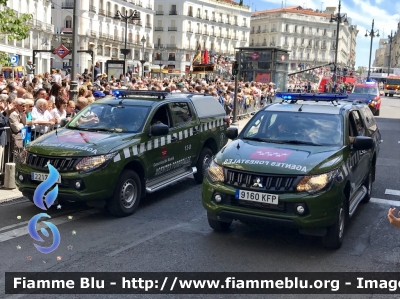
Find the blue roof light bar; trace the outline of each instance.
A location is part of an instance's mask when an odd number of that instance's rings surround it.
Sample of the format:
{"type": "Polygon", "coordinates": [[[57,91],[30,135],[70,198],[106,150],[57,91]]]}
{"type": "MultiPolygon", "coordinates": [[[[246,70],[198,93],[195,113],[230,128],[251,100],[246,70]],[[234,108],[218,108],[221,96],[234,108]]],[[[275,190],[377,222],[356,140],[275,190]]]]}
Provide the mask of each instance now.
{"type": "Polygon", "coordinates": [[[142,96],[151,96],[158,97],[164,99],[169,93],[170,92],[163,91],[159,91],[139,90],[112,90],[112,94],[117,98],[131,96],[137,95],[142,96]]]}
{"type": "Polygon", "coordinates": [[[348,97],[347,94],[331,93],[301,93],[281,92],[277,92],[275,97],[282,98],[282,102],[286,101],[290,101],[294,103],[300,100],[305,101],[324,101],[331,102],[349,98],[348,97]]]}

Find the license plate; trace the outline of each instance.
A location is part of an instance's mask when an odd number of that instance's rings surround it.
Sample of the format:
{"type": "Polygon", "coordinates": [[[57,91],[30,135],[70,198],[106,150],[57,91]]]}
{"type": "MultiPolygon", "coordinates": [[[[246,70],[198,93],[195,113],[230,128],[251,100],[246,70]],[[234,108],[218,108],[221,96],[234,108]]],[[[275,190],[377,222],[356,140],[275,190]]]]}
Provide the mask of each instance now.
{"type": "Polygon", "coordinates": [[[240,200],[244,200],[262,203],[278,205],[279,196],[274,194],[270,194],[261,192],[256,192],[244,190],[236,190],[235,198],[240,200]]]}
{"type": "MultiPolygon", "coordinates": [[[[31,180],[40,181],[45,181],[48,177],[49,174],[41,173],[32,172],[31,175],[31,180]]],[[[57,182],[57,183],[61,183],[61,176],[59,176],[57,182]]]]}

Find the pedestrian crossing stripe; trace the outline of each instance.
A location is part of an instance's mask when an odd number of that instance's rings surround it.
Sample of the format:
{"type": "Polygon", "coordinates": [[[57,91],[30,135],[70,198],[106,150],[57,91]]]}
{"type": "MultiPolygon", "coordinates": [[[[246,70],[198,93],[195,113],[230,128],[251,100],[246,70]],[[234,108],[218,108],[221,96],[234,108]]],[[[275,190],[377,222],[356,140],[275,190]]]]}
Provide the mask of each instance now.
{"type": "Polygon", "coordinates": [[[166,145],[172,143],[172,136],[181,140],[185,139],[194,135],[194,130],[204,132],[224,125],[224,121],[222,117],[193,127],[182,130],[169,135],[156,138],[150,140],[130,147],[125,148],[119,153],[114,157],[114,162],[118,162],[124,159],[130,158],[131,156],[135,156],[143,153],[166,145]]]}

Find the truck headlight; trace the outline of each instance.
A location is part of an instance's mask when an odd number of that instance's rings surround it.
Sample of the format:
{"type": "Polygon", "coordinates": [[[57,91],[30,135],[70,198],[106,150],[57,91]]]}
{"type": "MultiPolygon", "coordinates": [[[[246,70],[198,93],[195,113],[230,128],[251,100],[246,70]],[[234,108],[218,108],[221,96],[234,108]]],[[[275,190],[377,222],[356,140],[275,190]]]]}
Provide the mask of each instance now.
{"type": "Polygon", "coordinates": [[[91,171],[104,165],[110,161],[117,153],[117,152],[105,155],[103,155],[86,157],[81,160],[76,166],[76,170],[81,171],[91,171]]]}
{"type": "Polygon", "coordinates": [[[316,193],[330,186],[334,179],[337,175],[338,174],[338,170],[337,169],[330,172],[318,175],[306,176],[298,183],[297,188],[296,186],[297,191],[301,192],[305,191],[311,194],[316,193]]]}
{"type": "Polygon", "coordinates": [[[210,164],[209,169],[208,167],[207,171],[208,176],[212,182],[224,182],[224,171],[223,167],[219,165],[213,160],[210,164]]]}

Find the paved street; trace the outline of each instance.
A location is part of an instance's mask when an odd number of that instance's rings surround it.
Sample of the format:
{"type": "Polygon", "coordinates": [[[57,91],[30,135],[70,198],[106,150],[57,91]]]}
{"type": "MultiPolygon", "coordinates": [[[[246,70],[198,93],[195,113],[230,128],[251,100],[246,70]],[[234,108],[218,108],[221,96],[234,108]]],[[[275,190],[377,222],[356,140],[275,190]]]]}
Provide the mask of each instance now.
{"type": "MultiPolygon", "coordinates": [[[[387,223],[387,211],[390,206],[400,206],[400,97],[383,98],[381,115],[377,118],[383,141],[377,165],[377,179],[373,187],[373,198],[370,203],[361,205],[348,225],[343,247],[336,251],[328,251],[323,248],[319,238],[301,235],[293,230],[277,227],[261,229],[234,222],[231,232],[222,234],[213,232],[207,223],[206,214],[201,204],[201,187],[191,178],[148,196],[134,215],[126,218],[114,218],[100,209],[64,205],[50,213],[61,234],[61,245],[55,252],[45,255],[36,250],[27,230],[27,222],[39,210],[25,199],[18,199],[11,202],[0,204],[0,293],[4,293],[4,272],[13,271],[96,271],[159,271],[231,271],[235,272],[312,271],[350,272],[355,271],[398,271],[400,264],[400,232],[387,223]]],[[[130,295],[107,296],[103,295],[77,296],[57,295],[58,298],[140,298],[130,295]]],[[[321,295],[298,296],[276,295],[267,298],[322,298],[321,295]]],[[[54,295],[43,296],[19,295],[6,298],[54,298],[54,295]]],[[[388,295],[353,295],[352,298],[388,298],[388,295]]],[[[211,298],[244,298],[244,295],[218,295],[211,298]]],[[[201,298],[205,296],[184,295],[180,298],[201,298]]],[[[324,296],[323,298],[349,298],[349,296],[324,296]]],[[[173,299],[178,295],[165,296],[173,299]]],[[[262,298],[259,296],[245,296],[253,298],[262,298]]]]}

